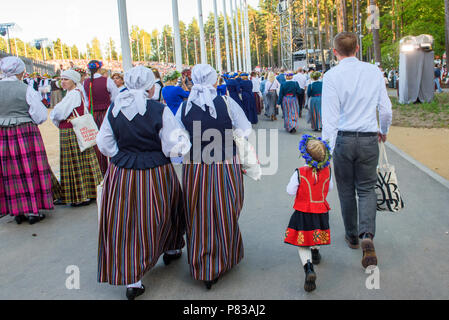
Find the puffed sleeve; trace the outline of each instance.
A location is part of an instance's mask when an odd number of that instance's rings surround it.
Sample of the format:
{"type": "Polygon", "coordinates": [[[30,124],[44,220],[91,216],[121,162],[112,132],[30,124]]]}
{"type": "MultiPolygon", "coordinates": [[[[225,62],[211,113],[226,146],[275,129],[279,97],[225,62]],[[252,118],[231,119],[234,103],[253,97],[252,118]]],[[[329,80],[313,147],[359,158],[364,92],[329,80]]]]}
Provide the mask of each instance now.
{"type": "Polygon", "coordinates": [[[111,103],[115,101],[115,99],[119,93],[119,91],[113,80],[111,78],[107,78],[107,89],[110,94],[111,103]]]}
{"type": "Polygon", "coordinates": [[[75,90],[70,90],[67,94],[62,101],[55,106],[53,111],[50,114],[50,118],[55,125],[58,126],[60,122],[67,119],[73,111],[73,110],[81,105],[81,94],[75,90]]]}
{"type": "Polygon", "coordinates": [[[291,177],[288,185],[287,186],[286,190],[289,195],[294,196],[296,195],[300,184],[299,181],[298,172],[296,169],[295,171],[291,177]]]}
{"type": "Polygon", "coordinates": [[[48,112],[47,108],[44,106],[41,100],[42,98],[40,94],[36,91],[34,89],[32,86],[28,86],[26,96],[26,100],[30,107],[28,112],[33,121],[38,125],[39,125],[46,121],[47,120],[48,112]]]}
{"type": "Polygon", "coordinates": [[[190,150],[192,145],[191,144],[189,134],[176,118],[168,107],[165,107],[163,114],[163,124],[162,128],[159,133],[162,145],[162,150],[165,156],[173,158],[180,157],[186,155],[190,150]]]}
{"type": "Polygon", "coordinates": [[[107,157],[114,157],[119,151],[116,139],[109,121],[108,116],[110,109],[109,109],[98,134],[96,139],[97,145],[101,153],[107,157]]]}
{"type": "Polygon", "coordinates": [[[229,108],[230,115],[234,129],[235,129],[235,133],[241,137],[247,138],[251,134],[252,130],[252,125],[248,120],[243,110],[237,102],[233,98],[228,97],[227,99],[229,108]]]}

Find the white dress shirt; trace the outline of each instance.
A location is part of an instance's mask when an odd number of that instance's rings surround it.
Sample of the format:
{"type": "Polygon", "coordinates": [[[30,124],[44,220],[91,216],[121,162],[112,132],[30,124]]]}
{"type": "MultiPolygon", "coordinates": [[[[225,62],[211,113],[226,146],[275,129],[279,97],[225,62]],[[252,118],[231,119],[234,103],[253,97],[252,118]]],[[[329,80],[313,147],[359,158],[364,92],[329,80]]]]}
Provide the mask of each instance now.
{"type": "Polygon", "coordinates": [[[301,73],[297,73],[293,78],[294,81],[298,82],[300,88],[305,90],[306,85],[307,81],[307,77],[303,74],[301,73]]]}
{"type": "MultiPolygon", "coordinates": [[[[162,127],[159,132],[159,136],[161,140],[162,151],[166,157],[177,157],[186,155],[190,151],[191,145],[189,135],[183,127],[178,122],[169,108],[165,107],[162,118],[162,127]]],[[[97,145],[102,154],[108,157],[114,157],[119,151],[119,149],[112,128],[108,119],[109,109],[107,115],[104,120],[96,139],[97,145]]]]}
{"type": "MultiPolygon", "coordinates": [[[[296,196],[298,189],[300,185],[297,169],[295,171],[291,177],[286,189],[287,193],[292,196],[296,196]]],[[[332,176],[330,178],[329,190],[330,192],[333,188],[333,185],[332,176]]],[[[305,166],[303,167],[307,167],[309,166],[305,166]]]]}
{"type": "Polygon", "coordinates": [[[278,81],[276,79],[273,83],[268,80],[267,79],[265,86],[265,94],[272,90],[276,90],[276,91],[280,89],[280,85],[278,81]]]}
{"type": "Polygon", "coordinates": [[[369,132],[387,134],[392,121],[392,105],[387,92],[382,72],[374,65],[360,61],[355,57],[350,57],[342,60],[337,66],[325,73],[323,80],[322,105],[323,139],[329,140],[332,153],[334,150],[338,131],[363,132],[369,132]],[[377,112],[379,110],[380,130],[377,119],[377,112]]]}
{"type": "MultiPolygon", "coordinates": [[[[47,120],[48,112],[47,108],[45,106],[42,102],[42,97],[38,91],[34,90],[33,86],[29,85],[27,89],[26,96],[26,102],[30,107],[28,112],[31,118],[35,124],[39,125],[43,123],[47,120]]],[[[11,76],[0,80],[1,81],[20,81],[16,76],[11,76]]]]}

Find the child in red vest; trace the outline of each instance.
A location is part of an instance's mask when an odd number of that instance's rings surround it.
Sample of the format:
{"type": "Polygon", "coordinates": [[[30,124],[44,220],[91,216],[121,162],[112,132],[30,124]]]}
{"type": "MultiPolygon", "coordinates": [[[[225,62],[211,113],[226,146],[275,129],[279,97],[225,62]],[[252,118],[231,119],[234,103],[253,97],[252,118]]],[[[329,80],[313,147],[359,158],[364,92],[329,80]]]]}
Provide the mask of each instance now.
{"type": "Polygon", "coordinates": [[[296,196],[294,207],[295,211],[292,216],[286,233],[284,242],[298,247],[301,260],[304,267],[306,277],[304,286],[305,292],[310,292],[316,289],[316,274],[312,265],[320,263],[321,257],[318,246],[329,245],[331,244],[329,221],[329,215],[330,207],[326,200],[329,191],[332,187],[330,164],[331,157],[329,145],[320,138],[316,138],[308,135],[304,135],[299,147],[303,158],[306,160],[306,166],[297,169],[291,178],[287,188],[287,193],[296,196]]]}

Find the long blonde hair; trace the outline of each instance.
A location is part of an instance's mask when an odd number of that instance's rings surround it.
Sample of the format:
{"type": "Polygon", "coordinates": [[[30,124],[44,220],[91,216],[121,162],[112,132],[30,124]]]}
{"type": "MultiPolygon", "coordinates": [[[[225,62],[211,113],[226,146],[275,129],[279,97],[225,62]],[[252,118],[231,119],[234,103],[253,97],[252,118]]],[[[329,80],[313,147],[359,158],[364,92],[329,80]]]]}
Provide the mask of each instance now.
{"type": "Polygon", "coordinates": [[[275,79],[276,81],[275,74],[272,72],[271,71],[268,75],[268,81],[272,83],[274,83],[275,79]]]}

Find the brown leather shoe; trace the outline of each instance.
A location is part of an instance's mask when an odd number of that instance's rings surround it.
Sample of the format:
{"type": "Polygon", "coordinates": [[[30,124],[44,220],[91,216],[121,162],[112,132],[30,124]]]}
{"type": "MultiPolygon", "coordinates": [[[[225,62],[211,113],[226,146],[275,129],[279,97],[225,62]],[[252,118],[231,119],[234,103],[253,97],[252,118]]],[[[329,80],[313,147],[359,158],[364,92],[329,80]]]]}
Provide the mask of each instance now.
{"type": "Polygon", "coordinates": [[[351,239],[346,236],[345,235],[345,240],[349,247],[349,248],[354,249],[359,249],[360,247],[359,243],[359,239],[357,238],[351,239]]]}
{"type": "Polygon", "coordinates": [[[373,241],[370,237],[364,237],[362,241],[362,245],[363,255],[362,261],[361,261],[363,268],[367,269],[366,268],[372,265],[377,267],[377,263],[378,263],[376,254],[373,241]]]}

